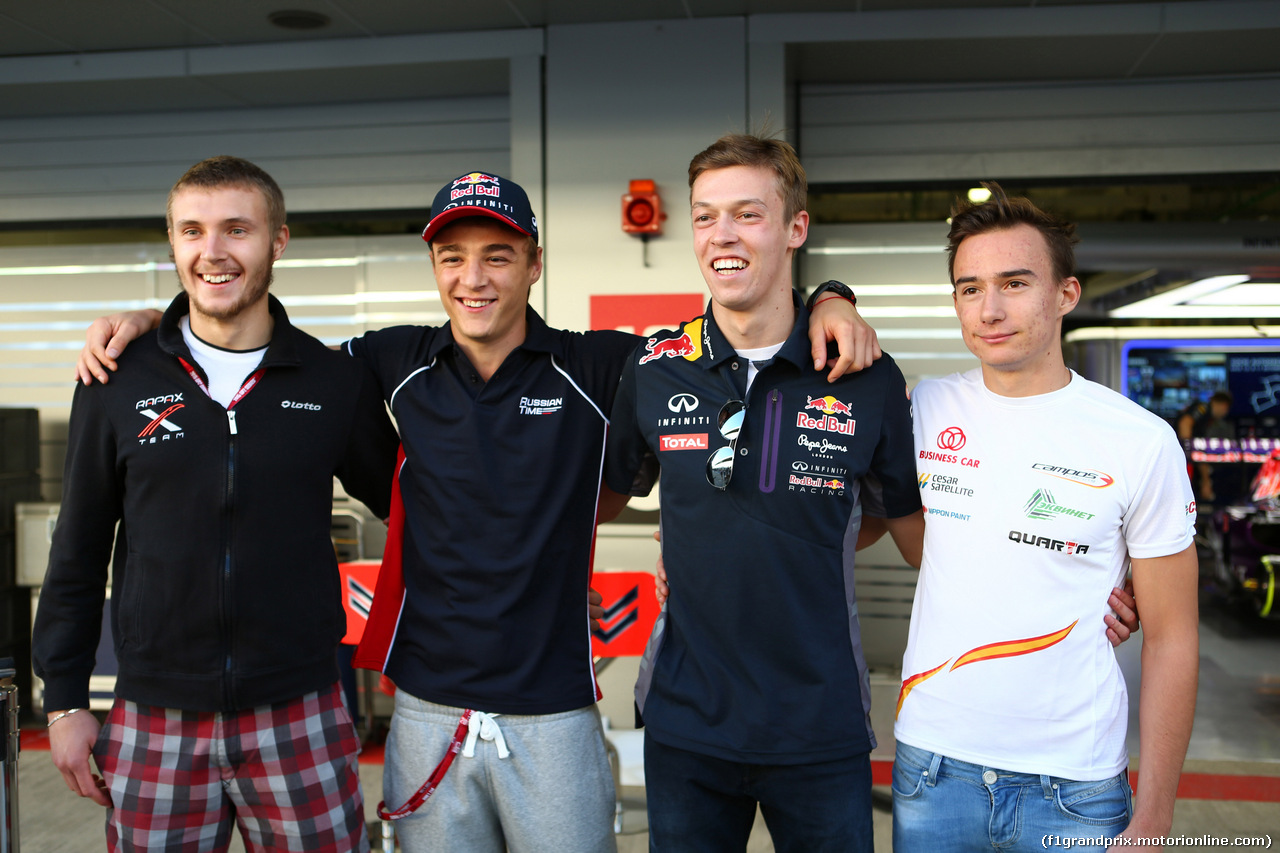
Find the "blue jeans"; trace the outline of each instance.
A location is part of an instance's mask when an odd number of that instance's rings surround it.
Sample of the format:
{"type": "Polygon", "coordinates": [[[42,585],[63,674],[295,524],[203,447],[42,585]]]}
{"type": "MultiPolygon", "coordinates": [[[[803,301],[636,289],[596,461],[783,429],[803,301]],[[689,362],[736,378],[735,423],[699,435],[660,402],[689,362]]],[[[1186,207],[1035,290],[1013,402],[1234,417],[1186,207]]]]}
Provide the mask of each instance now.
{"type": "Polygon", "coordinates": [[[651,737],[645,737],[645,774],[651,851],[678,851],[682,853],[739,853],[746,850],[758,802],[777,853],[871,853],[873,847],[870,754],[834,761],[796,765],[777,765],[734,762],[659,744],[651,737]]]}
{"type": "Polygon", "coordinates": [[[895,853],[991,850],[1010,851],[1039,851],[1068,846],[1060,840],[1072,839],[1071,850],[1102,851],[1106,845],[1098,840],[1114,838],[1126,828],[1132,816],[1132,794],[1126,771],[1108,780],[1080,782],[1044,775],[1011,772],[965,762],[922,750],[898,741],[893,771],[893,836],[895,853]],[[1095,843],[1075,843],[1081,839],[1093,839],[1095,843]]]}

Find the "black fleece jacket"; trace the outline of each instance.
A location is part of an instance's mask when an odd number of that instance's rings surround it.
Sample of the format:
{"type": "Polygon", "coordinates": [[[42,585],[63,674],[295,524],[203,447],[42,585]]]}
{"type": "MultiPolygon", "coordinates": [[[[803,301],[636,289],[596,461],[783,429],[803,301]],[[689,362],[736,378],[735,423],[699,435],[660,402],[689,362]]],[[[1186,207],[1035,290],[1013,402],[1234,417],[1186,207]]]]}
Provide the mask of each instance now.
{"type": "Polygon", "coordinates": [[[46,710],[85,707],[100,629],[107,571],[114,540],[111,621],[118,664],[116,695],[143,704],[199,711],[229,711],[292,699],[331,684],[338,678],[335,650],[346,628],[331,533],[332,477],[380,516],[387,515],[397,439],[372,375],[361,361],[333,351],[290,325],[281,303],[269,296],[274,328],[258,382],[228,410],[210,398],[193,379],[183,361],[202,374],[182,338],[179,319],[189,311],[185,293],[171,303],[156,331],[137,339],[119,359],[120,369],[108,385],[77,386],[72,407],[62,501],[34,630],[35,671],[45,682],[46,710]]]}

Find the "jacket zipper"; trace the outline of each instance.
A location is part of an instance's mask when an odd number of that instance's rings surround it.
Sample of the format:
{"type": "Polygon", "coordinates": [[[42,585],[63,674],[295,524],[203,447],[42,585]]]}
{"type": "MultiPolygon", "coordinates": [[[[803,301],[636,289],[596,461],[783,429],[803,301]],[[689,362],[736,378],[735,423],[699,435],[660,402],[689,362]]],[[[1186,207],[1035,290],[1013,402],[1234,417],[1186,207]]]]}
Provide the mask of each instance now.
{"type": "Polygon", "coordinates": [[[224,666],[224,695],[227,707],[234,707],[233,672],[233,635],[231,614],[232,552],[234,513],[235,479],[236,455],[238,430],[234,408],[228,408],[227,415],[229,432],[228,439],[226,501],[226,536],[224,544],[224,559],[222,583],[223,617],[223,630],[226,640],[224,666]]]}
{"type": "MultiPolygon", "coordinates": [[[[232,553],[234,514],[236,443],[238,428],[234,407],[261,381],[267,370],[260,366],[244,382],[226,408],[228,423],[227,478],[225,498],[225,510],[226,526],[221,594],[222,632],[225,650],[224,667],[224,696],[227,707],[235,707],[233,683],[234,644],[233,619],[231,611],[233,558],[232,553]]],[[[208,386],[193,365],[180,356],[179,360],[197,386],[207,395],[211,397],[208,386]]]]}

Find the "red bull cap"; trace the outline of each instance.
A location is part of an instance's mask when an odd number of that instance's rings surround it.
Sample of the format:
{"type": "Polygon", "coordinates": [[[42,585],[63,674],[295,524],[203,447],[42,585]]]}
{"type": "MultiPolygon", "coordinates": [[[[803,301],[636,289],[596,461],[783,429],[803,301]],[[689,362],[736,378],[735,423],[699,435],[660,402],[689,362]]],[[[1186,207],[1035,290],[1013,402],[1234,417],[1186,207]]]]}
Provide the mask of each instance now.
{"type": "Polygon", "coordinates": [[[535,216],[525,191],[517,183],[490,173],[474,171],[465,174],[444,185],[436,195],[431,210],[431,218],[423,232],[423,239],[429,243],[440,229],[455,219],[474,216],[491,217],[538,241],[538,230],[535,216]]]}

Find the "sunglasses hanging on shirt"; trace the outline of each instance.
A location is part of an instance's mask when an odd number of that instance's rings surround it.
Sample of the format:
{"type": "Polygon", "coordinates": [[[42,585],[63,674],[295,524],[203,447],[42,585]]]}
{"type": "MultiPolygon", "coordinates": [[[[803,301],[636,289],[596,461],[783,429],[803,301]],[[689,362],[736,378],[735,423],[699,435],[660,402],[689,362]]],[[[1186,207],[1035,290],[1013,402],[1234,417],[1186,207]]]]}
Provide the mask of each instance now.
{"type": "Polygon", "coordinates": [[[715,488],[722,491],[726,489],[732,476],[737,441],[744,423],[746,404],[740,400],[730,400],[721,407],[718,417],[718,425],[721,435],[729,442],[728,446],[717,448],[710,456],[707,462],[707,480],[715,488]]]}

